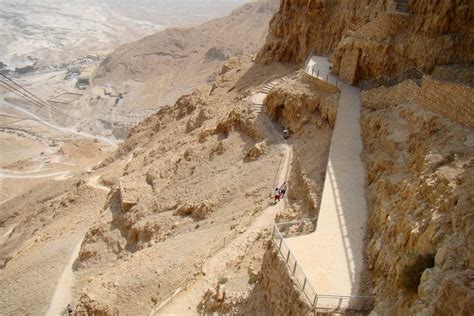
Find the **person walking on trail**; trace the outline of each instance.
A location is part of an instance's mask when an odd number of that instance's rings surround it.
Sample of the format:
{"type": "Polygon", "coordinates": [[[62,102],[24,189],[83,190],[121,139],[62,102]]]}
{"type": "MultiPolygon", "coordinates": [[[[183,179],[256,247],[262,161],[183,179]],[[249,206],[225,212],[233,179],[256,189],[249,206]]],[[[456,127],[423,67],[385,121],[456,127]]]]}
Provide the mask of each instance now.
{"type": "Polygon", "coordinates": [[[289,131],[286,127],[283,131],[283,137],[284,139],[288,139],[289,137],[289,131]]]}
{"type": "Polygon", "coordinates": [[[274,199],[274,204],[276,204],[280,201],[281,195],[280,189],[279,188],[275,188],[274,199]]]}
{"type": "Polygon", "coordinates": [[[66,309],[67,313],[68,316],[72,316],[73,314],[73,308],[72,304],[68,304],[66,309]]]}
{"type": "Polygon", "coordinates": [[[280,187],[280,189],[279,187],[281,195],[280,198],[283,198],[284,197],[287,190],[288,188],[286,180],[280,187]]]}

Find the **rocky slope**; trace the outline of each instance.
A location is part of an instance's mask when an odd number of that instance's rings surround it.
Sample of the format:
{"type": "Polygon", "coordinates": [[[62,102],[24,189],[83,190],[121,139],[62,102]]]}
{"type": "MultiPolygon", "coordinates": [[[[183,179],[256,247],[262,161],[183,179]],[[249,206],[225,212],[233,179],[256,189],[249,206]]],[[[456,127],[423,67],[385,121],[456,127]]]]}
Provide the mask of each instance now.
{"type": "Polygon", "coordinates": [[[283,84],[270,92],[265,101],[267,114],[272,119],[278,121],[291,132],[291,144],[295,153],[292,165],[292,171],[289,181],[292,188],[288,195],[289,206],[277,216],[277,221],[289,221],[304,218],[316,218],[320,202],[332,131],[335,122],[339,92],[337,88],[314,79],[305,74],[301,74],[299,78],[283,84]]]}
{"type": "MultiPolygon", "coordinates": [[[[419,92],[424,90],[409,80],[392,88],[379,88],[364,92],[362,99],[364,108],[362,122],[365,158],[367,163],[368,183],[368,197],[370,204],[369,235],[368,254],[378,302],[375,310],[382,314],[388,313],[426,315],[467,315],[474,306],[474,290],[472,281],[474,276],[474,219],[472,211],[474,207],[474,146],[474,130],[430,111],[433,107],[435,97],[442,104],[444,99],[443,94],[434,94],[432,99],[419,92]]],[[[451,110],[458,114],[457,107],[453,103],[451,110]]],[[[441,86],[450,84],[439,82],[441,86]]]]}
{"type": "Polygon", "coordinates": [[[212,82],[224,61],[233,56],[252,54],[258,51],[268,31],[268,22],[276,10],[278,4],[278,0],[264,0],[248,3],[235,10],[228,16],[213,20],[197,27],[185,28],[170,28],[132,43],[126,44],[118,48],[101,63],[94,76],[94,82],[99,84],[112,82],[120,85],[127,82],[125,89],[133,94],[131,101],[135,107],[155,106],[172,103],[180,96],[189,92],[200,85],[212,82]]]}
{"type": "Polygon", "coordinates": [[[321,54],[334,53],[334,69],[337,74],[346,66],[343,59],[352,55],[357,55],[354,62],[359,78],[368,79],[383,75],[392,75],[400,72],[411,66],[415,66],[426,72],[432,71],[435,65],[473,63],[474,57],[471,47],[474,45],[474,24],[472,12],[474,8],[472,1],[430,1],[424,0],[412,1],[412,14],[407,16],[388,13],[384,0],[357,1],[345,0],[339,1],[319,0],[282,0],[279,11],[272,20],[266,42],[259,54],[259,60],[263,62],[282,61],[303,62],[309,55],[311,51],[321,54]]]}
{"type": "MultiPolygon", "coordinates": [[[[135,128],[116,153],[116,159],[120,160],[133,154],[124,171],[119,170],[103,177],[105,181],[112,183],[114,188],[103,211],[86,235],[80,251],[77,266],[78,285],[75,289],[75,296],[80,302],[82,308],[90,312],[112,312],[115,308],[127,314],[139,310],[148,312],[173,288],[186,277],[191,282],[198,276],[210,250],[235,232],[243,231],[250,222],[268,203],[268,198],[280,160],[279,147],[274,141],[269,128],[260,116],[252,110],[244,93],[229,91],[251,66],[250,58],[232,59],[223,67],[215,84],[195,91],[182,97],[172,106],[167,106],[135,128]]],[[[237,274],[239,278],[244,278],[245,289],[248,276],[237,274]]],[[[256,252],[248,249],[249,257],[256,252]]],[[[272,67],[262,67],[267,69],[271,75],[272,67]]]]}

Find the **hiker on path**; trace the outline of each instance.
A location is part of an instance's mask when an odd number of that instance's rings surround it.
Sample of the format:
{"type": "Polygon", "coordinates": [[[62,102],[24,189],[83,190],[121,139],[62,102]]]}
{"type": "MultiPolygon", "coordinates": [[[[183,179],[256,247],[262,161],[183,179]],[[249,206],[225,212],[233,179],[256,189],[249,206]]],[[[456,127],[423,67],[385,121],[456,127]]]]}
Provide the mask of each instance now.
{"type": "Polygon", "coordinates": [[[286,127],[283,131],[283,137],[284,139],[288,139],[289,137],[289,131],[286,127]]]}
{"type": "Polygon", "coordinates": [[[275,188],[274,199],[274,204],[278,203],[279,202],[281,197],[281,193],[279,188],[275,188]]]}
{"type": "Polygon", "coordinates": [[[280,187],[280,189],[279,189],[281,194],[280,198],[283,198],[288,188],[286,180],[280,187]]]}
{"type": "Polygon", "coordinates": [[[72,304],[68,304],[66,310],[67,310],[67,314],[69,315],[73,315],[73,308],[72,304]]]}

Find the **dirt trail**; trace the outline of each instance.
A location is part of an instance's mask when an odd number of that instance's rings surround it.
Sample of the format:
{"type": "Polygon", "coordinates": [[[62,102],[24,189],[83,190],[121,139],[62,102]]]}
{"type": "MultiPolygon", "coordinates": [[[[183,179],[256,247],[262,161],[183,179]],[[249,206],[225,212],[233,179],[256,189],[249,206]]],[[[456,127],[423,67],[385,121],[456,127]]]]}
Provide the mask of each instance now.
{"type": "Polygon", "coordinates": [[[46,170],[28,171],[24,172],[16,171],[12,171],[8,170],[0,169],[0,178],[20,179],[37,178],[57,177],[69,175],[70,171],[62,171],[46,173],[41,173],[46,170]]]}
{"type": "Polygon", "coordinates": [[[110,191],[110,188],[106,186],[100,184],[98,181],[100,177],[100,174],[89,179],[87,182],[88,185],[94,188],[102,190],[107,192],[110,191]]]}
{"type": "MultiPolygon", "coordinates": [[[[75,261],[79,254],[82,242],[88,229],[87,228],[84,232],[83,236],[80,240],[76,245],[73,251],[70,256],[68,263],[64,269],[62,274],[58,281],[55,292],[52,298],[47,312],[46,313],[47,316],[54,316],[61,315],[64,311],[67,305],[72,302],[72,295],[71,291],[75,281],[73,267],[75,261]]],[[[109,191],[111,189],[98,183],[100,176],[100,174],[89,179],[87,182],[88,185],[96,189],[105,191],[109,191]]]]}
{"type": "Polygon", "coordinates": [[[19,223],[12,225],[10,229],[0,237],[0,245],[4,244],[8,239],[11,235],[13,231],[18,224],[19,223]]]}
{"type": "Polygon", "coordinates": [[[73,129],[59,126],[53,124],[49,121],[47,121],[33,113],[25,109],[8,102],[4,98],[0,98],[3,102],[1,103],[10,107],[22,112],[38,121],[40,123],[48,127],[58,131],[64,133],[80,136],[88,138],[93,138],[113,146],[117,146],[117,141],[105,137],[94,135],[88,134],[83,132],[79,132],[73,129]]]}
{"type": "Polygon", "coordinates": [[[72,297],[71,290],[74,284],[75,279],[74,278],[73,266],[74,262],[78,256],[83,239],[83,237],[77,244],[74,249],[70,257],[70,259],[57,283],[56,289],[50,304],[48,310],[45,315],[50,316],[54,316],[61,315],[65,310],[67,305],[72,302],[72,297]]]}
{"type": "MultiPolygon", "coordinates": [[[[285,209],[284,200],[276,205],[267,207],[252,223],[245,232],[239,235],[225,247],[217,252],[209,261],[204,264],[203,269],[207,275],[201,278],[167,304],[159,311],[155,310],[149,315],[197,315],[196,307],[200,301],[203,294],[208,288],[213,287],[220,276],[224,275],[228,264],[237,260],[240,256],[245,254],[246,245],[255,242],[257,235],[265,229],[271,229],[274,223],[274,219],[277,212],[285,209]]],[[[290,171],[290,164],[292,157],[292,148],[286,144],[282,144],[284,154],[277,179],[278,183],[281,183],[287,179],[290,171]]]]}

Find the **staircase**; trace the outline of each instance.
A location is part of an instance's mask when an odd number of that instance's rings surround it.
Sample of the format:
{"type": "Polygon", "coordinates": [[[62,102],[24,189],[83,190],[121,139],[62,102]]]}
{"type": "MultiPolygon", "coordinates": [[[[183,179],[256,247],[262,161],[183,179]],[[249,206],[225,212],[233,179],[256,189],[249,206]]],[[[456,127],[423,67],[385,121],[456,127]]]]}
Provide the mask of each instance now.
{"type": "Polygon", "coordinates": [[[386,13],[404,15],[411,15],[412,13],[410,0],[388,0],[386,6],[386,13]]]}
{"type": "Polygon", "coordinates": [[[260,93],[264,93],[267,94],[274,88],[278,85],[294,77],[294,75],[292,75],[288,74],[280,78],[269,82],[263,85],[263,86],[259,91],[260,93]]]}
{"type": "Polygon", "coordinates": [[[271,78],[264,82],[263,86],[258,91],[255,95],[252,96],[252,110],[257,113],[263,112],[264,101],[267,95],[277,86],[284,82],[294,78],[297,76],[297,72],[292,72],[276,79],[271,78]]]}

